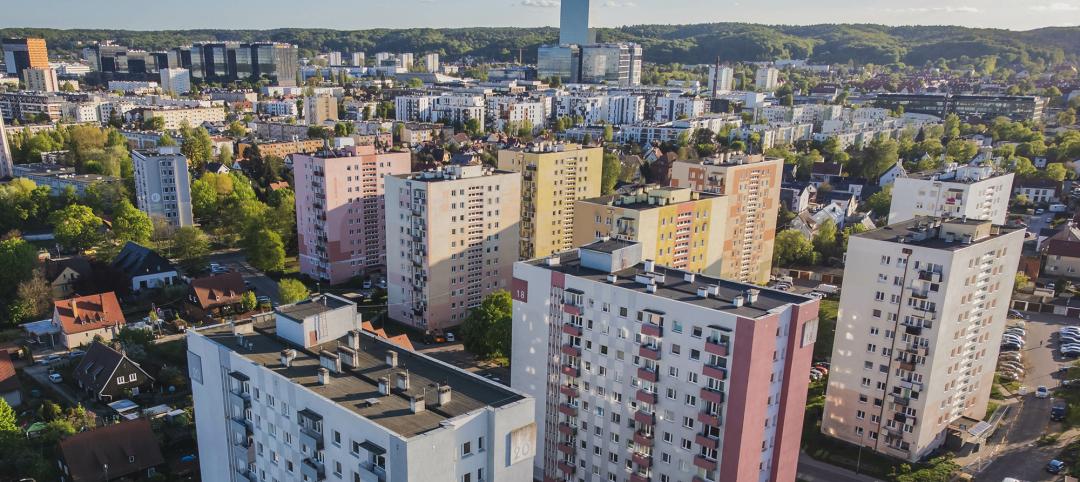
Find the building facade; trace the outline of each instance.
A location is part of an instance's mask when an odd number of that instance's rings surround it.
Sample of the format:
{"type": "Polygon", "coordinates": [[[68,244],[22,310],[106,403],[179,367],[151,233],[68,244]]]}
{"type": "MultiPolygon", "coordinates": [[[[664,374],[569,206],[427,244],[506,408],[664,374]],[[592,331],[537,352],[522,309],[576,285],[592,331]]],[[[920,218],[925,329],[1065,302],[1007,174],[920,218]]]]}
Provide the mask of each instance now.
{"type": "Polygon", "coordinates": [[[834,346],[822,428],[824,434],[908,461],[919,460],[943,443],[951,424],[964,416],[979,422],[984,417],[994,379],[999,342],[1004,331],[1014,279],[1024,240],[1024,230],[1005,230],[987,221],[921,217],[850,237],[835,339],[845,341],[834,346]]]}
{"type": "Polygon", "coordinates": [[[385,266],[386,260],[384,177],[388,175],[405,174],[410,171],[410,153],[378,153],[373,146],[357,146],[335,151],[324,150],[312,155],[294,154],[293,159],[300,271],[316,280],[324,280],[334,284],[345,282],[354,277],[385,266]]]}
{"type": "Polygon", "coordinates": [[[161,147],[154,151],[132,151],[131,155],[134,167],[137,207],[152,218],[164,219],[171,227],[186,227],[194,225],[192,210],[189,173],[187,160],[180,152],[179,147],[161,147]]]}
{"type": "Polygon", "coordinates": [[[23,77],[27,90],[38,92],[57,92],[61,90],[56,71],[48,66],[43,68],[28,68],[23,71],[23,77]]]}
{"type": "Polygon", "coordinates": [[[537,144],[525,148],[500,150],[498,160],[498,169],[518,172],[522,174],[519,259],[532,259],[571,249],[573,245],[574,205],[577,200],[599,196],[603,157],[603,148],[586,148],[576,144],[537,144]]]}
{"type": "Polygon", "coordinates": [[[433,171],[386,177],[387,278],[390,317],[422,329],[441,330],[461,324],[468,315],[469,310],[479,305],[485,296],[496,290],[508,289],[514,263],[518,260],[521,174],[517,172],[495,171],[480,165],[452,165],[433,171]]]}
{"type": "Polygon", "coordinates": [[[760,67],[755,72],[755,88],[759,91],[769,92],[774,90],[778,87],[779,79],[779,70],[773,67],[760,67]]]}
{"type": "Polygon", "coordinates": [[[3,116],[0,116],[0,179],[12,177],[14,173],[14,167],[13,160],[8,142],[3,116]]]}
{"type": "Polygon", "coordinates": [[[3,50],[6,72],[21,79],[25,70],[29,68],[49,68],[47,45],[44,38],[16,38],[14,39],[4,39],[0,44],[3,50]]]}
{"type": "Polygon", "coordinates": [[[322,125],[328,121],[338,121],[338,109],[336,98],[330,95],[315,95],[305,97],[303,102],[304,108],[304,116],[305,122],[309,125],[322,125]]]}
{"type": "Polygon", "coordinates": [[[196,127],[201,125],[205,122],[216,123],[224,122],[226,117],[225,110],[221,107],[193,107],[189,108],[141,108],[142,117],[144,121],[156,118],[160,118],[164,119],[164,129],[169,130],[177,130],[181,128],[185,125],[192,127],[196,127]]]}
{"type": "Polygon", "coordinates": [[[175,68],[166,68],[160,70],[160,85],[163,92],[172,93],[175,95],[183,95],[191,92],[191,79],[190,70],[177,67],[175,68]]]}
{"type": "Polygon", "coordinates": [[[304,303],[277,308],[272,322],[223,325],[188,332],[188,357],[198,434],[201,475],[206,480],[241,482],[253,480],[308,481],[342,480],[355,481],[526,481],[531,479],[535,430],[533,399],[506,387],[421,354],[406,350],[358,329],[360,322],[355,305],[333,296],[322,296],[304,303]]]}
{"type": "Polygon", "coordinates": [[[807,375],[817,332],[818,301],[787,293],[662,267],[642,260],[640,244],[617,240],[598,242],[568,253],[515,265],[512,293],[514,323],[512,373],[513,387],[536,398],[538,470],[546,481],[599,480],[729,482],[756,481],[794,481],[809,379],[807,375]]]}
{"type": "Polygon", "coordinates": [[[1014,177],[1013,173],[995,172],[991,166],[963,166],[951,165],[940,171],[912,174],[907,177],[900,177],[894,180],[888,222],[892,225],[921,216],[962,218],[988,220],[1000,225],[1005,224],[1014,177]]]}
{"type": "Polygon", "coordinates": [[[692,188],[692,190],[720,194],[728,197],[727,228],[719,275],[724,278],[745,282],[766,283],[770,277],[777,216],[779,210],[783,160],[756,155],[733,154],[694,162],[674,162],[671,171],[671,186],[692,188]]]}
{"type": "Polygon", "coordinates": [[[577,201],[575,206],[574,246],[583,246],[602,238],[614,238],[641,243],[643,255],[659,264],[691,272],[720,275],[728,209],[728,197],[710,193],[694,192],[688,188],[644,186],[628,192],[577,201]]]}

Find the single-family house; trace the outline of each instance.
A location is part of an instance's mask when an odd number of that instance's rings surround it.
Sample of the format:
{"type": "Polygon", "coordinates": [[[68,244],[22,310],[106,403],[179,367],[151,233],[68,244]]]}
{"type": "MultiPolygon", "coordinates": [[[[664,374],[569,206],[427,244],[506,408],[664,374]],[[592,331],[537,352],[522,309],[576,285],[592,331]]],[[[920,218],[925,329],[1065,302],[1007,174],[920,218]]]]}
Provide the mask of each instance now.
{"type": "Polygon", "coordinates": [[[1042,275],[1046,277],[1060,277],[1080,279],[1080,228],[1071,222],[1067,226],[1041,243],[1045,259],[1042,275]]]}
{"type": "Polygon", "coordinates": [[[179,281],[179,273],[176,268],[171,262],[154,251],[138,244],[128,241],[112,263],[113,267],[125,275],[130,282],[131,289],[135,292],[150,288],[158,288],[175,284],[179,281]]]}
{"type": "Polygon", "coordinates": [[[135,420],[108,425],[67,437],[60,441],[59,448],[60,458],[58,462],[61,471],[60,478],[61,482],[82,482],[110,480],[147,480],[154,476],[165,463],[159,444],[148,419],[140,418],[135,420]],[[105,466],[109,472],[105,476],[105,466]]]}
{"type": "Polygon", "coordinates": [[[115,335],[125,325],[126,321],[114,291],[86,296],[81,296],[63,300],[55,301],[52,322],[54,329],[59,332],[59,343],[66,348],[71,349],[92,342],[97,335],[104,341],[112,340],[115,335]]]}
{"type": "Polygon", "coordinates": [[[9,352],[5,350],[0,350],[0,398],[4,399],[12,408],[21,405],[22,401],[21,384],[18,378],[9,352]]]}
{"type": "Polygon", "coordinates": [[[1032,178],[1027,179],[1015,178],[1013,185],[1013,199],[1020,195],[1024,195],[1031,202],[1036,204],[1053,203],[1059,202],[1059,192],[1061,188],[1061,182],[1052,179],[1032,178]]]}
{"type": "Polygon", "coordinates": [[[122,353],[100,342],[93,342],[72,374],[74,380],[80,388],[96,399],[106,403],[134,396],[151,387],[154,380],[141,366],[122,353]]]}
{"type": "Polygon", "coordinates": [[[189,289],[188,302],[192,305],[189,311],[199,318],[238,311],[244,292],[246,291],[242,274],[235,272],[231,272],[196,279],[190,282],[189,289]]]}
{"type": "Polygon", "coordinates": [[[816,199],[817,190],[811,183],[791,182],[782,183],[780,196],[782,205],[791,212],[798,213],[807,210],[812,202],[816,199]]]}
{"type": "Polygon", "coordinates": [[[90,278],[92,271],[90,263],[86,258],[80,257],[68,257],[70,258],[52,259],[46,260],[44,264],[44,276],[52,291],[53,299],[67,298],[75,294],[79,283],[90,278]]]}

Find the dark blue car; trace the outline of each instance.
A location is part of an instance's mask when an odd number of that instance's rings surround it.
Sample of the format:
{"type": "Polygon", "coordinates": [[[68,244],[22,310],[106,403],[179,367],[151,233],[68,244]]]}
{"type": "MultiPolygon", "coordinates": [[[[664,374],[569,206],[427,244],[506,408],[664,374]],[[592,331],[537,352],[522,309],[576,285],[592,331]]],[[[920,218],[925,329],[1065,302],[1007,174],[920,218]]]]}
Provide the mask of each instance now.
{"type": "Polygon", "coordinates": [[[1057,474],[1061,473],[1065,466],[1064,462],[1054,459],[1049,462],[1046,467],[1046,471],[1052,474],[1057,474]]]}

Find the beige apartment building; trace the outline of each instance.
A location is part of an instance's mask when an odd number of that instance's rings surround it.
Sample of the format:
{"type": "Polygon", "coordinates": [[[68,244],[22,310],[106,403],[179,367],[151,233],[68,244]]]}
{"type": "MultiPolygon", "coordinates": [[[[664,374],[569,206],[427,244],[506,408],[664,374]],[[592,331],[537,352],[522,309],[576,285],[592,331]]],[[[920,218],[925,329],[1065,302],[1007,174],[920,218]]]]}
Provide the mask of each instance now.
{"type": "Polygon", "coordinates": [[[651,185],[638,187],[629,192],[577,201],[575,207],[574,246],[583,246],[601,238],[615,238],[641,243],[644,257],[662,265],[692,272],[719,275],[721,271],[721,256],[725,242],[728,197],[710,193],[696,192],[688,188],[662,187],[651,185]]]}
{"type": "Polygon", "coordinates": [[[38,92],[56,92],[60,91],[60,85],[56,70],[48,67],[42,68],[29,68],[24,71],[23,75],[27,90],[38,92]]]}
{"type": "Polygon", "coordinates": [[[220,107],[167,108],[163,107],[156,107],[152,108],[144,108],[141,110],[144,121],[159,117],[164,119],[164,129],[169,130],[177,130],[183,127],[185,124],[190,127],[197,127],[201,125],[205,122],[218,123],[224,121],[226,117],[224,108],[220,107]]]}
{"type": "Polygon", "coordinates": [[[761,155],[725,154],[699,161],[680,161],[673,164],[671,171],[671,185],[677,187],[686,187],[693,190],[724,195],[728,198],[725,239],[718,276],[743,282],[764,283],[769,280],[780,199],[783,160],[778,158],[767,158],[761,155]]]}
{"type": "Polygon", "coordinates": [[[1024,229],[1009,230],[985,221],[921,217],[850,237],[822,427],[824,434],[908,461],[917,461],[942,444],[951,428],[964,433],[984,418],[992,386],[1000,340],[1004,330],[1015,274],[1024,241],[1024,229]]]}
{"type": "Polygon", "coordinates": [[[461,324],[471,308],[479,306],[485,296],[496,290],[509,288],[507,284],[513,273],[513,265],[518,259],[519,222],[521,199],[521,173],[495,170],[481,165],[451,165],[436,170],[386,177],[386,214],[388,303],[391,318],[422,329],[441,330],[461,324]]]}
{"type": "Polygon", "coordinates": [[[304,115],[305,123],[309,125],[321,125],[328,121],[338,121],[338,109],[336,98],[331,95],[318,95],[308,96],[304,98],[304,115]]]}
{"type": "Polygon", "coordinates": [[[522,176],[519,257],[524,260],[543,257],[572,249],[574,245],[574,208],[577,200],[599,196],[603,157],[603,148],[588,148],[575,144],[538,143],[524,148],[500,150],[498,160],[498,169],[519,172],[522,176]]]}

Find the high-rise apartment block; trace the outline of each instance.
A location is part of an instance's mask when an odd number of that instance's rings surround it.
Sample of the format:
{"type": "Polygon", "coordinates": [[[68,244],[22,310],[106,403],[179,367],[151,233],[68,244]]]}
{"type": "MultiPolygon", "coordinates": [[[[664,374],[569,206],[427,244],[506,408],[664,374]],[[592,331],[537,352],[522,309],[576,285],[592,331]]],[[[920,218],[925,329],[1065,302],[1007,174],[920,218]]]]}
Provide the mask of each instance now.
{"type": "Polygon", "coordinates": [[[183,95],[191,92],[191,77],[189,69],[178,68],[166,68],[160,70],[160,87],[163,92],[170,93],[177,95],[183,95]]]}
{"type": "Polygon", "coordinates": [[[60,91],[60,86],[57,74],[55,69],[48,67],[42,68],[28,68],[24,70],[22,74],[27,90],[38,92],[56,92],[60,91]]]}
{"type": "Polygon", "coordinates": [[[366,66],[366,56],[364,52],[354,52],[351,57],[352,59],[351,64],[354,66],[366,66]]]}
{"type": "Polygon", "coordinates": [[[264,480],[320,482],[330,480],[423,482],[437,480],[472,481],[531,481],[535,446],[534,400],[507,387],[429,357],[402,348],[361,329],[355,304],[331,295],[319,295],[309,300],[276,308],[271,321],[245,321],[188,331],[187,354],[198,434],[200,469],[204,480],[239,482],[264,480]]]}
{"type": "Polygon", "coordinates": [[[438,53],[429,53],[425,55],[425,65],[426,71],[431,73],[435,73],[439,72],[440,68],[440,57],[438,53]]]}
{"type": "Polygon", "coordinates": [[[744,282],[765,283],[770,277],[773,248],[775,239],[776,223],[780,202],[783,160],[778,158],[768,158],[761,155],[723,154],[718,157],[693,162],[680,161],[673,164],[671,172],[671,185],[678,187],[687,187],[694,190],[725,195],[729,198],[728,205],[724,250],[722,254],[719,276],[744,282]]]}
{"type": "Polygon", "coordinates": [[[640,242],[645,257],[661,265],[693,272],[719,275],[726,231],[726,218],[729,213],[727,196],[693,191],[689,188],[642,186],[628,192],[577,201],[575,206],[574,235],[575,247],[589,244],[601,238],[612,238],[640,242]]]}
{"type": "Polygon", "coordinates": [[[386,198],[387,274],[390,317],[422,329],[439,330],[462,324],[470,309],[479,305],[485,296],[496,290],[509,288],[507,282],[512,276],[513,265],[518,259],[521,174],[517,172],[499,171],[479,165],[451,165],[431,171],[386,177],[386,198]]]}
{"type": "Polygon", "coordinates": [[[342,57],[342,53],[339,51],[332,51],[327,53],[327,60],[329,66],[339,66],[343,65],[342,57]]]}
{"type": "Polygon", "coordinates": [[[892,189],[892,198],[888,219],[889,224],[904,222],[919,216],[952,217],[985,220],[1001,225],[1006,223],[1014,174],[998,172],[990,165],[950,165],[941,170],[925,173],[913,173],[895,180],[892,189]]]}
{"type": "Polygon", "coordinates": [[[1005,327],[1015,275],[1024,240],[1024,230],[1005,230],[987,221],[920,217],[849,238],[841,299],[822,429],[825,434],[895,457],[914,462],[943,444],[952,423],[963,417],[976,423],[984,418],[994,378],[999,343],[1005,327]]]}
{"type": "Polygon", "coordinates": [[[710,92],[714,94],[725,94],[730,93],[733,89],[733,78],[734,72],[732,68],[727,66],[714,66],[710,68],[709,79],[709,83],[708,87],[710,92]]]}
{"type": "Polygon", "coordinates": [[[340,150],[324,150],[312,155],[295,154],[293,163],[296,195],[296,207],[300,269],[303,274],[335,284],[347,281],[354,277],[385,266],[386,254],[384,176],[410,173],[410,156],[409,152],[393,153],[379,153],[372,145],[350,147],[340,150]]]}
{"type": "Polygon", "coordinates": [[[24,71],[29,68],[49,68],[47,45],[43,38],[17,38],[13,39],[5,39],[1,42],[7,74],[22,78],[24,71]]]}
{"type": "Polygon", "coordinates": [[[694,481],[698,482],[795,481],[812,353],[817,334],[818,300],[660,266],[642,259],[641,245],[621,240],[607,240],[547,258],[515,264],[512,286],[514,326],[511,369],[513,387],[536,398],[537,444],[541,451],[535,462],[544,480],[694,481]]]}
{"type": "Polygon", "coordinates": [[[133,150],[131,154],[134,170],[136,197],[138,208],[152,218],[164,219],[171,227],[188,227],[194,224],[192,210],[188,161],[180,152],[179,147],[160,147],[154,151],[143,151],[133,150]]]}
{"type": "Polygon", "coordinates": [[[564,46],[573,44],[580,45],[595,43],[595,35],[590,29],[590,0],[566,0],[560,3],[560,36],[559,43],[564,46]]]}
{"type": "Polygon", "coordinates": [[[328,94],[306,96],[304,99],[304,118],[307,125],[321,125],[328,121],[338,121],[338,105],[335,97],[328,94]]]}
{"type": "Polygon", "coordinates": [[[770,92],[776,89],[779,84],[779,70],[773,67],[760,67],[755,72],[755,88],[760,91],[770,92]]]}
{"type": "Polygon", "coordinates": [[[498,169],[522,173],[519,259],[532,259],[571,249],[573,245],[573,232],[575,201],[599,196],[603,157],[603,148],[586,148],[576,144],[562,144],[540,143],[523,148],[500,150],[498,160],[498,169]]]}

